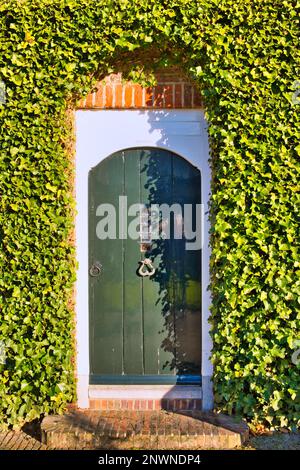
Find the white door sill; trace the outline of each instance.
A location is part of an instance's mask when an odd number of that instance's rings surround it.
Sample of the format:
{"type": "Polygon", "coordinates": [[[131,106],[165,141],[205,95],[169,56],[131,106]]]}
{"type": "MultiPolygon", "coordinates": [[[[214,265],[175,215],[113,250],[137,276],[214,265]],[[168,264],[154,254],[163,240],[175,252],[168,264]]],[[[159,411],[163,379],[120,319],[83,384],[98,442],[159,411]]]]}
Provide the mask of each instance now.
{"type": "Polygon", "coordinates": [[[202,399],[202,388],[199,386],[175,385],[89,385],[89,399],[119,399],[123,400],[134,399],[154,400],[165,399],[202,399]]]}

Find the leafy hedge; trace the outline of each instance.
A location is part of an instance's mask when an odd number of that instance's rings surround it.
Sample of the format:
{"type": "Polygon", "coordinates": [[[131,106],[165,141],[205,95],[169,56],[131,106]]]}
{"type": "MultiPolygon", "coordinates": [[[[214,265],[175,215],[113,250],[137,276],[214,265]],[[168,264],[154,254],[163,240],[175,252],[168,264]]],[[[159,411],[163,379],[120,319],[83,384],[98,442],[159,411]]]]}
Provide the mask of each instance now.
{"type": "MultiPolygon", "coordinates": [[[[299,336],[300,286],[300,250],[299,243],[300,199],[299,128],[300,104],[292,98],[296,80],[300,78],[299,28],[300,2],[296,0],[12,0],[1,2],[0,79],[6,86],[6,103],[0,104],[1,157],[0,162],[1,212],[0,336],[6,347],[6,363],[0,366],[0,412],[4,423],[16,425],[45,413],[62,411],[67,403],[74,399],[74,353],[72,299],[75,268],[72,230],[74,218],[72,149],[70,145],[72,130],[67,112],[77,99],[88,92],[97,78],[133,63],[140,52],[146,57],[156,46],[161,52],[160,65],[179,59],[184,69],[198,82],[204,96],[210,129],[213,183],[211,208],[212,232],[211,280],[214,381],[217,407],[228,412],[241,413],[253,420],[269,423],[273,426],[296,426],[299,422],[299,367],[291,362],[295,341],[299,336]]],[[[138,76],[137,68],[133,64],[127,73],[138,76]]]]}

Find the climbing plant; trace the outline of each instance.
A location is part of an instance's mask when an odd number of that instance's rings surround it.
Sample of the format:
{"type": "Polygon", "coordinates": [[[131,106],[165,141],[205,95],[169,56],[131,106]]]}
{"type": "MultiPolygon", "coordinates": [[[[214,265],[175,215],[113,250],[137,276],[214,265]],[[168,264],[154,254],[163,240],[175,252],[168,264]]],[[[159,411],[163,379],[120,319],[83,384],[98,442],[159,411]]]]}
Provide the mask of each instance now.
{"type": "Polygon", "coordinates": [[[299,367],[292,357],[299,334],[300,304],[300,170],[299,119],[300,58],[299,37],[300,1],[294,0],[2,0],[0,7],[0,208],[1,247],[0,252],[0,414],[4,424],[17,426],[44,413],[61,412],[74,398],[74,322],[72,302],[76,266],[73,239],[74,219],[72,141],[73,133],[69,110],[76,108],[76,100],[88,93],[97,79],[123,67],[129,77],[144,79],[141,62],[134,58],[151,56],[151,50],[160,50],[160,56],[153,60],[154,65],[163,66],[174,60],[199,84],[204,100],[209,127],[212,175],[211,218],[211,291],[212,295],[211,322],[212,327],[215,401],[218,409],[243,415],[253,421],[267,423],[273,427],[298,425],[300,413],[299,394],[300,386],[299,367]]]}

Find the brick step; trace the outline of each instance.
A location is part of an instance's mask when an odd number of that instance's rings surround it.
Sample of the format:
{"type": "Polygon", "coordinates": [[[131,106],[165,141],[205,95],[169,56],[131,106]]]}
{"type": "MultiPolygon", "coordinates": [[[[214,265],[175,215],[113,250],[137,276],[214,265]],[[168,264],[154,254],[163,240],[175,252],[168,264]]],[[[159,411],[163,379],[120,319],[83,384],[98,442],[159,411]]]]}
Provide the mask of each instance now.
{"type": "Polygon", "coordinates": [[[62,416],[46,416],[41,425],[42,443],[51,448],[64,449],[188,449],[231,449],[243,445],[248,439],[249,435],[248,426],[243,422],[224,415],[197,411],[190,411],[173,413],[165,411],[147,411],[113,410],[107,411],[73,410],[62,416]]]}

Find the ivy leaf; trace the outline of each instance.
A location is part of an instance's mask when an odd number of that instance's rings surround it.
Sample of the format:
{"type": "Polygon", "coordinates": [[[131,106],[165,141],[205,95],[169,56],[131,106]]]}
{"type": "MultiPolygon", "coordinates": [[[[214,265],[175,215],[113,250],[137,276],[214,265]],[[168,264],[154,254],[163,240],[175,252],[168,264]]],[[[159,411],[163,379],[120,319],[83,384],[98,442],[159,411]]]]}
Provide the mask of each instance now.
{"type": "Polygon", "coordinates": [[[23,77],[19,74],[14,74],[10,76],[10,80],[15,84],[19,86],[21,85],[23,81],[23,77]]]}
{"type": "Polygon", "coordinates": [[[77,66],[77,64],[73,62],[71,63],[67,63],[65,67],[67,72],[69,72],[69,73],[74,71],[74,70],[77,66]]]}

